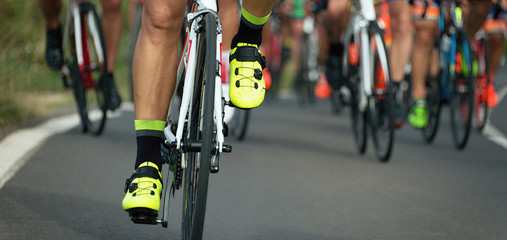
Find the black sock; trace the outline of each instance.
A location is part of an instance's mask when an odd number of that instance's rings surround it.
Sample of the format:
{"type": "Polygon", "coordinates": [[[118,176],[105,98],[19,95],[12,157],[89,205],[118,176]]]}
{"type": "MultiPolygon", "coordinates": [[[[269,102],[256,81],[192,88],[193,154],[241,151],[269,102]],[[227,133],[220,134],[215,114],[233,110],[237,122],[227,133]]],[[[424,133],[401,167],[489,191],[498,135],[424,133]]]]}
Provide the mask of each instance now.
{"type": "Polygon", "coordinates": [[[341,57],[343,56],[344,47],[343,43],[339,42],[337,43],[331,43],[329,47],[329,51],[330,55],[341,57]]]}
{"type": "Polygon", "coordinates": [[[161,172],[163,163],[161,156],[161,145],[164,139],[162,137],[150,136],[136,136],[137,144],[137,154],[135,166],[136,170],[140,164],[147,161],[155,163],[158,167],[161,172]]]}
{"type": "Polygon", "coordinates": [[[231,43],[231,49],[234,49],[240,41],[241,42],[255,44],[259,47],[262,42],[262,34],[263,26],[265,25],[255,25],[249,22],[243,17],[242,16],[237,34],[234,37],[231,43]]]}
{"type": "Polygon", "coordinates": [[[401,81],[397,82],[399,81],[394,81],[393,79],[393,92],[396,93],[399,91],[400,87],[401,81]]]}

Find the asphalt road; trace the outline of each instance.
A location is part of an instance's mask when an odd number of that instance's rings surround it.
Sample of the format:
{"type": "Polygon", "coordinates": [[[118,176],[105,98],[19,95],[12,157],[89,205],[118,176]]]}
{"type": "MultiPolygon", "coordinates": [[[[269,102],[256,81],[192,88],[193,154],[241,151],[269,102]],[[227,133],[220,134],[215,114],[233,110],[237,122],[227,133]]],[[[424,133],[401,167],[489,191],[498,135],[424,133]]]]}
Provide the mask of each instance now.
{"type": "MultiPolygon", "coordinates": [[[[451,138],[448,109],[444,109],[443,124],[434,143],[430,145],[425,144],[419,132],[407,126],[397,132],[392,160],[386,164],[378,162],[373,154],[371,141],[366,155],[357,154],[353,142],[348,114],[332,115],[329,102],[320,102],[313,107],[300,108],[293,99],[267,102],[253,112],[248,134],[245,142],[238,142],[231,138],[226,139],[233,147],[233,153],[222,155],[220,173],[211,176],[204,239],[404,239],[507,239],[507,150],[474,131],[464,152],[455,150],[451,138]]],[[[125,179],[132,173],[136,148],[133,127],[133,112],[125,111],[118,117],[109,119],[103,137],[84,135],[76,128],[50,138],[28,156],[27,162],[0,191],[0,239],[179,239],[182,195],[178,192],[172,202],[169,228],[132,224],[121,206],[125,179]]],[[[505,134],[507,130],[507,101],[505,98],[495,110],[491,118],[491,123],[505,134]]],[[[507,82],[499,77],[497,88],[506,86],[507,82]]]]}

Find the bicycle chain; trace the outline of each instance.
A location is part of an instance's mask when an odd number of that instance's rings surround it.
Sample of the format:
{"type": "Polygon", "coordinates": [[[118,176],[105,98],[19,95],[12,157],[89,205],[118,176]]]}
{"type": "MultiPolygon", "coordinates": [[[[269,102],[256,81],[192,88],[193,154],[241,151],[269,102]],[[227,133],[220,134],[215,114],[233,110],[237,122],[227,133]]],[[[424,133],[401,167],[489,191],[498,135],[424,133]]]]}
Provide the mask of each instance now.
{"type": "Polygon", "coordinates": [[[176,153],[172,154],[171,155],[171,165],[175,164],[173,165],[175,166],[174,173],[174,179],[171,187],[173,196],[174,198],[175,192],[175,191],[181,187],[182,183],[183,170],[181,167],[181,161],[182,161],[181,157],[181,153],[175,149],[176,153]]]}

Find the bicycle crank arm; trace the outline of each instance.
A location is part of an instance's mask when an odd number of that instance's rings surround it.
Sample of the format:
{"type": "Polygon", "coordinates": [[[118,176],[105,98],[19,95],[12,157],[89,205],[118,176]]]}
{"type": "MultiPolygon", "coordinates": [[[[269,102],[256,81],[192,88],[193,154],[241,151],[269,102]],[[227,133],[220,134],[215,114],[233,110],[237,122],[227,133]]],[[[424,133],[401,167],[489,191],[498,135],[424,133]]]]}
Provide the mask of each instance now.
{"type": "Polygon", "coordinates": [[[168,224],[169,209],[170,203],[171,194],[172,182],[174,178],[174,173],[170,170],[168,170],[167,178],[166,179],[166,183],[164,191],[164,198],[163,205],[162,214],[161,218],[156,220],[156,223],[162,225],[162,227],[167,228],[168,224]]]}

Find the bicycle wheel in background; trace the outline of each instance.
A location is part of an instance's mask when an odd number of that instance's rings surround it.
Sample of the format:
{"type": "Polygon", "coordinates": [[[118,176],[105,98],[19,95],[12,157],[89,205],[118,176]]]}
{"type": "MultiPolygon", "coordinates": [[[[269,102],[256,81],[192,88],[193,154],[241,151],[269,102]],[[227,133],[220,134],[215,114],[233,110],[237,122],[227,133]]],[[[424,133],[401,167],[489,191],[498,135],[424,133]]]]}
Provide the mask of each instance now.
{"type": "Polygon", "coordinates": [[[246,135],[250,116],[250,111],[248,110],[238,109],[234,109],[234,113],[232,121],[233,121],[232,134],[233,135],[239,140],[244,140],[244,139],[246,135]]]}
{"type": "Polygon", "coordinates": [[[205,216],[208,187],[208,182],[210,171],[210,162],[213,154],[217,154],[214,147],[213,138],[214,132],[213,125],[214,121],[213,117],[216,65],[216,54],[217,26],[215,16],[209,13],[203,15],[202,26],[196,53],[197,53],[196,75],[193,93],[192,105],[189,110],[188,123],[187,127],[188,131],[187,140],[200,146],[200,151],[192,151],[188,152],[186,161],[187,165],[185,170],[184,183],[182,223],[182,239],[202,239],[205,216]]]}
{"type": "Polygon", "coordinates": [[[370,68],[373,76],[373,89],[372,94],[369,98],[367,117],[372,132],[372,136],[375,147],[377,158],[383,162],[387,162],[390,158],[392,152],[394,137],[394,102],[395,100],[391,82],[389,63],[385,42],[382,34],[379,28],[372,27],[370,30],[370,52],[373,57],[370,68]]]}
{"type": "Polygon", "coordinates": [[[358,54],[360,51],[358,43],[354,41],[357,37],[351,36],[345,46],[348,51],[344,51],[343,68],[343,73],[347,73],[346,82],[348,88],[350,92],[350,113],[352,129],[355,143],[357,149],[360,154],[364,154],[366,150],[367,144],[366,137],[367,139],[366,118],[366,111],[361,111],[359,107],[360,97],[360,79],[359,56],[358,54]]]}
{"type": "MultiPolygon", "coordinates": [[[[93,4],[86,2],[80,2],[79,7],[81,18],[81,35],[83,55],[83,64],[78,66],[75,45],[73,51],[73,57],[70,68],[71,72],[73,89],[77,103],[78,109],[83,125],[83,130],[98,135],[102,133],[105,125],[107,113],[104,96],[102,89],[104,84],[103,77],[105,76],[107,63],[106,59],[104,39],[100,20],[93,4]]],[[[76,32],[72,25],[71,33],[76,32]]],[[[72,39],[75,40],[75,33],[72,39]]]]}
{"type": "Polygon", "coordinates": [[[426,92],[427,94],[426,99],[428,106],[428,111],[429,115],[428,124],[422,130],[423,138],[426,143],[432,143],[436,136],[438,129],[440,121],[441,106],[440,95],[440,81],[439,79],[441,75],[440,73],[433,78],[427,78],[426,85],[426,92]]]}
{"type": "Polygon", "coordinates": [[[479,131],[482,131],[486,123],[488,115],[487,94],[487,90],[486,90],[490,80],[489,71],[489,57],[488,59],[489,51],[488,41],[486,37],[487,36],[483,36],[477,40],[477,48],[474,55],[477,61],[477,71],[475,91],[475,99],[474,97],[475,105],[474,112],[475,122],[474,120],[475,125],[479,131]]]}
{"type": "Polygon", "coordinates": [[[474,97],[475,93],[474,78],[472,71],[472,55],[469,38],[466,32],[461,30],[456,32],[456,47],[455,56],[456,62],[454,65],[455,69],[454,74],[451,74],[450,85],[450,102],[451,124],[454,143],[456,148],[461,150],[466,146],[470,133],[472,121],[472,116],[474,105],[474,97]]]}
{"type": "Polygon", "coordinates": [[[311,86],[307,74],[308,71],[306,61],[309,61],[307,56],[309,47],[304,40],[301,47],[300,56],[300,72],[295,77],[294,81],[296,92],[297,102],[299,106],[304,106],[308,104],[313,104],[312,97],[311,86]]]}
{"type": "Polygon", "coordinates": [[[430,65],[430,70],[428,75],[426,79],[426,101],[428,105],[428,115],[429,113],[428,123],[422,130],[423,139],[427,144],[432,143],[436,136],[438,129],[440,121],[441,103],[440,87],[442,75],[444,72],[442,69],[440,61],[445,61],[442,59],[440,59],[440,45],[441,41],[438,37],[431,52],[431,63],[437,65],[430,65]]]}

